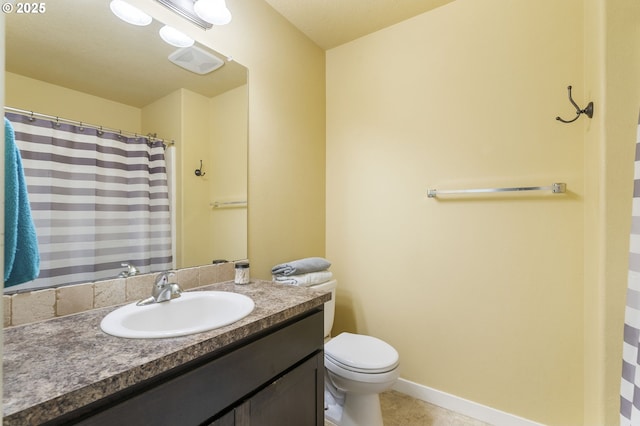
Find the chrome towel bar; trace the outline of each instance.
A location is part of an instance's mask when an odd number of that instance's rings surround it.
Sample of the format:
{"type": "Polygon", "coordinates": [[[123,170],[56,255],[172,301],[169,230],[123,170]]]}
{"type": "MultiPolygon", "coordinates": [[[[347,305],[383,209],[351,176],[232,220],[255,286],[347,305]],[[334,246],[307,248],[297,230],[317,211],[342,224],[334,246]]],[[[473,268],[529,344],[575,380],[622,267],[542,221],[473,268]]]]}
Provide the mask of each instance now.
{"type": "Polygon", "coordinates": [[[241,201],[215,201],[212,203],[210,203],[210,207],[215,208],[242,208],[247,207],[247,203],[246,199],[241,201]]]}
{"type": "Polygon", "coordinates": [[[531,191],[551,191],[554,193],[566,193],[566,183],[553,183],[552,185],[546,186],[517,187],[495,188],[482,188],[472,189],[448,190],[428,189],[427,194],[429,198],[435,198],[439,195],[444,194],[456,194],[489,193],[508,192],[531,191]]]}

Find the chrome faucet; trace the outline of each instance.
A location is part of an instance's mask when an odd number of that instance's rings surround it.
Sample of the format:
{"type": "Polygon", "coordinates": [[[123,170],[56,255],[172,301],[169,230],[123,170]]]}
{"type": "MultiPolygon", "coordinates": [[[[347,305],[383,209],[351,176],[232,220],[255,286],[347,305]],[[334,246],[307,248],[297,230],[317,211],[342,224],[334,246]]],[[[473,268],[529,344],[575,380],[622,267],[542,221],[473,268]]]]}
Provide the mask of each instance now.
{"type": "Polygon", "coordinates": [[[165,302],[180,296],[183,290],[181,288],[177,283],[169,283],[170,277],[176,274],[173,272],[164,272],[157,275],[152,289],[152,293],[151,297],[142,300],[136,303],[137,306],[142,306],[155,303],[165,302]]]}
{"type": "Polygon", "coordinates": [[[118,277],[125,278],[131,276],[138,275],[139,271],[133,264],[127,263],[121,263],[121,266],[126,268],[128,269],[119,273],[118,277]]]}

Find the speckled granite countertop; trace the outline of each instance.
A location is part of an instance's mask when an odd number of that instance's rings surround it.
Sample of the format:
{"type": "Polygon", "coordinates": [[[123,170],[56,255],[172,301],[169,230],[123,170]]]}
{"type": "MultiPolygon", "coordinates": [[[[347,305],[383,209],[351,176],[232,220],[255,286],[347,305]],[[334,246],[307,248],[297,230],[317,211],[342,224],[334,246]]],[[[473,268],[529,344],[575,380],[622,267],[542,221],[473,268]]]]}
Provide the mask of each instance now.
{"type": "Polygon", "coordinates": [[[126,339],[108,335],[99,328],[102,318],[117,307],[103,308],[32,324],[7,328],[4,333],[3,371],[4,375],[3,392],[3,425],[35,425],[69,412],[233,343],[319,306],[330,299],[330,293],[317,292],[306,288],[287,286],[266,281],[253,281],[248,285],[235,285],[232,281],[201,287],[196,290],[213,290],[237,292],[251,297],[255,303],[255,309],[250,315],[226,327],[188,336],[164,339],[126,339]]]}

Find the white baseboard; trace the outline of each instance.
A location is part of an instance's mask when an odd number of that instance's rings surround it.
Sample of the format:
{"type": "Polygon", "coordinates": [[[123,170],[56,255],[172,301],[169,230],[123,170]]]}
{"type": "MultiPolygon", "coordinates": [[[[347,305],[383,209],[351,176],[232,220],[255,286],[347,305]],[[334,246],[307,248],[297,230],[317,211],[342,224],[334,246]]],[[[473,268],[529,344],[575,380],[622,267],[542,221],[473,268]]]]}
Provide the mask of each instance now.
{"type": "Polygon", "coordinates": [[[412,397],[464,415],[490,424],[496,426],[545,426],[539,423],[511,414],[468,400],[422,385],[400,378],[393,387],[393,390],[406,394],[412,397]]]}

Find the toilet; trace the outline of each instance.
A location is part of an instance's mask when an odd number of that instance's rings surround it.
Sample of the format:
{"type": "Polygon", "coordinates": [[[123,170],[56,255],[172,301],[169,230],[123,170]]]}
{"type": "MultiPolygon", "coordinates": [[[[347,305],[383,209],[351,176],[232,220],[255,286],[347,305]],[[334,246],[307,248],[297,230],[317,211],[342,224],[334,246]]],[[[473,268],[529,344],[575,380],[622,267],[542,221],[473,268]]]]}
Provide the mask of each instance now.
{"type": "Polygon", "coordinates": [[[332,299],[324,305],[324,333],[325,339],[324,350],[325,372],[325,418],[338,426],[383,426],[379,397],[379,393],[391,388],[399,376],[399,356],[397,351],[389,344],[375,337],[344,332],[333,338],[330,335],[335,313],[335,299],[337,280],[333,280],[309,287],[317,290],[331,291],[332,299]]]}

